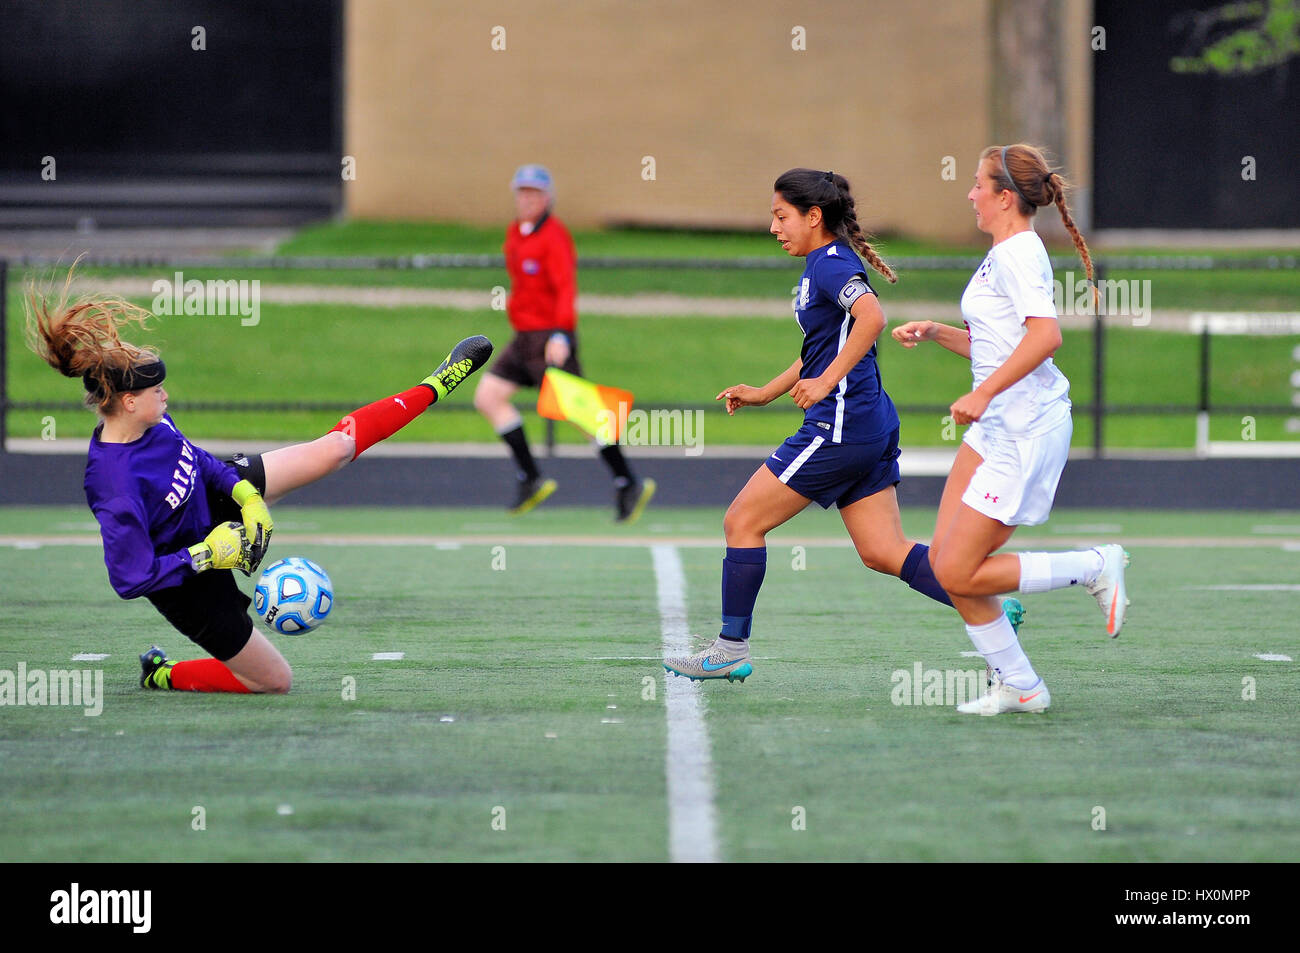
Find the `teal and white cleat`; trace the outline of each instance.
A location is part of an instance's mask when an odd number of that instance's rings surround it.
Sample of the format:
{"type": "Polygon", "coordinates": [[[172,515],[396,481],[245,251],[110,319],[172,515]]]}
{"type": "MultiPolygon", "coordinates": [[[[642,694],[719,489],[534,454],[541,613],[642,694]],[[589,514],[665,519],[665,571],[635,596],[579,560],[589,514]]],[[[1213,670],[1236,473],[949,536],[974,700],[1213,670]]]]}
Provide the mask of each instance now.
{"type": "Polygon", "coordinates": [[[992,684],[984,695],[956,707],[957,712],[965,714],[993,715],[1009,712],[1029,712],[1040,713],[1050,707],[1051,699],[1050,694],[1042,678],[1033,688],[1022,690],[1011,687],[995,676],[992,684]]]}
{"type": "Polygon", "coordinates": [[[667,658],[663,664],[666,671],[674,675],[684,676],[694,681],[724,678],[730,682],[743,681],[753,673],[747,642],[736,643],[718,638],[706,648],[692,655],[667,658]]]}
{"type": "Polygon", "coordinates": [[[1003,612],[1007,617],[1017,635],[1020,627],[1023,623],[1026,615],[1026,610],[1022,603],[1014,597],[1003,600],[1001,607],[1003,612]]]}
{"type": "Polygon", "coordinates": [[[1106,619],[1106,632],[1113,639],[1120,634],[1129,600],[1126,595],[1124,571],[1130,560],[1129,554],[1118,544],[1109,544],[1093,548],[1103,557],[1103,567],[1096,579],[1084,588],[1095,597],[1106,619]]]}

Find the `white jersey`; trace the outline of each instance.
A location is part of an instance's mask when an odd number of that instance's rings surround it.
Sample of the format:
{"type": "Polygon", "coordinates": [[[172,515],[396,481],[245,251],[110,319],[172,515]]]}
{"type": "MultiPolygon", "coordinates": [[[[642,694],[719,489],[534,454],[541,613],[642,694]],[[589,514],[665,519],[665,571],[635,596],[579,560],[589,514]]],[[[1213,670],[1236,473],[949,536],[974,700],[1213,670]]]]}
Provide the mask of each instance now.
{"type": "MultiPolygon", "coordinates": [[[[1032,229],[1014,235],[992,247],[966,288],[961,299],[962,315],[970,336],[972,372],[976,388],[1007,360],[1026,334],[1025,320],[1029,317],[1057,317],[1053,294],[1053,278],[1049,257],[1039,236],[1032,229]]],[[[1016,436],[1038,436],[1058,426],[1070,417],[1069,382],[1049,357],[1029,374],[993,399],[978,423],[986,431],[1016,436]]]]}

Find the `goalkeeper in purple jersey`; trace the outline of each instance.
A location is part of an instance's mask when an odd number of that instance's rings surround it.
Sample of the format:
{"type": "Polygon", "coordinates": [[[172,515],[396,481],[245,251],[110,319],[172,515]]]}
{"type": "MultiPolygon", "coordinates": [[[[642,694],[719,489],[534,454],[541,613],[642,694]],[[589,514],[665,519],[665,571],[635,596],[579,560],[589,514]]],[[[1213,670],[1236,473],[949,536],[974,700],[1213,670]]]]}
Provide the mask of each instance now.
{"type": "Polygon", "coordinates": [[[255,573],[271,541],[273,524],[267,503],[339,469],[370,446],[399,430],[486,362],[493,347],[482,335],[463,340],[433,374],[411,389],[355,410],[325,435],[309,443],[219,460],[187,439],[167,412],[166,367],[156,351],[122,341],[119,328],[131,323],[143,326],[149,312],[118,299],[90,298],[68,304],[66,285],[62,300],[52,304],[33,289],[27,296],[28,346],[63,375],[82,378],[87,404],[101,418],[91,437],[84,484],[88,504],[100,525],[109,580],[121,598],[146,597],[175,628],[213,657],[172,663],[156,645],[141,655],[141,685],[147,688],[240,693],[285,693],[293,677],[285,659],[247,615],[250,599],[236,586],[231,570],[255,573]]]}

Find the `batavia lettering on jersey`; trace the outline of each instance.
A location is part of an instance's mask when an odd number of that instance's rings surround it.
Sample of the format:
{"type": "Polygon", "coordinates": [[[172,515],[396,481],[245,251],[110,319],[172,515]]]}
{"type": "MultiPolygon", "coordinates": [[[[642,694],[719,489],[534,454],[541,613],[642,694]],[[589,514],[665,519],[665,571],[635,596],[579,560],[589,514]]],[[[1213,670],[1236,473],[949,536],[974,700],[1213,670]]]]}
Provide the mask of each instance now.
{"type": "Polygon", "coordinates": [[[166,495],[166,501],[173,510],[183,502],[192,488],[192,480],[195,469],[193,451],[187,441],[182,441],[181,448],[181,456],[172,475],[172,491],[166,495]]]}

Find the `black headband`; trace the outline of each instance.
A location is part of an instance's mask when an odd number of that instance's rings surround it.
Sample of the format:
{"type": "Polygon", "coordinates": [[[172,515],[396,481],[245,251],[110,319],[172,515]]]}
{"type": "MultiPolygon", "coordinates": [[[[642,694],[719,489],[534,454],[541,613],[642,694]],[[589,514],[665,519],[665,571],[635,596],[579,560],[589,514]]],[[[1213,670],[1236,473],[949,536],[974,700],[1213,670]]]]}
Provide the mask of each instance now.
{"type": "MultiPolygon", "coordinates": [[[[122,393],[146,389],[162,383],[166,375],[165,365],[162,359],[125,368],[106,368],[105,372],[114,393],[122,393]]],[[[87,392],[94,394],[100,391],[98,382],[92,372],[87,371],[83,376],[83,383],[87,392]]]]}

